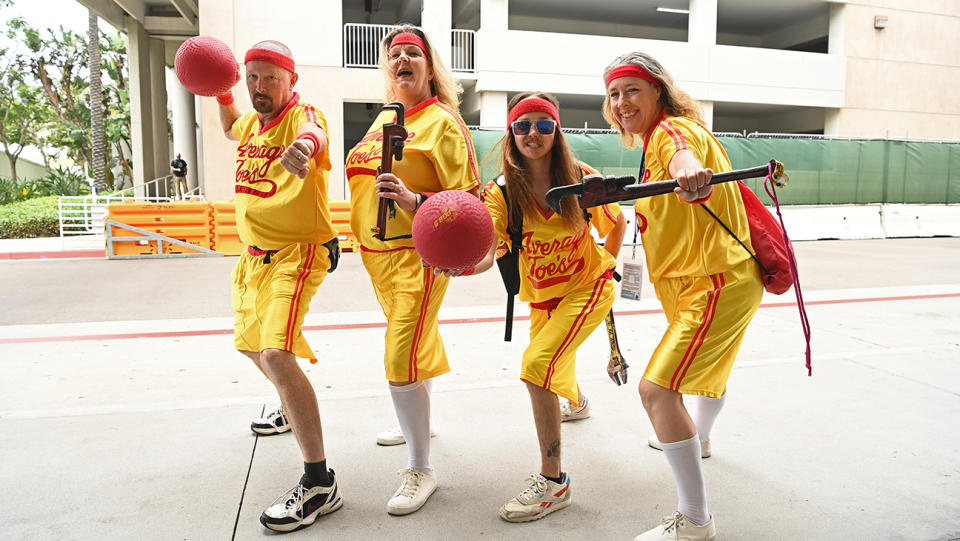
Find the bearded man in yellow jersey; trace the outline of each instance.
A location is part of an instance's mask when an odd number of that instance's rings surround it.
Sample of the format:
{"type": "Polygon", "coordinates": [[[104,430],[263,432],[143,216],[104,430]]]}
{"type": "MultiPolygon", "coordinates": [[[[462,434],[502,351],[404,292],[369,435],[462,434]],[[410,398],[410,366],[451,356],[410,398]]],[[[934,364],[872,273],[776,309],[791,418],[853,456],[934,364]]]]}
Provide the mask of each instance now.
{"type": "Polygon", "coordinates": [[[697,102],[677,87],[668,72],[651,56],[636,51],[619,57],[604,70],[606,93],[602,114],[620,133],[624,146],[644,145],[643,183],[675,178],[679,186],[674,194],[638,199],[635,206],[641,230],[649,274],[670,325],[651,357],[638,390],[656,434],[649,445],[664,450],[678,489],[678,509],[658,526],[636,537],[635,541],[675,539],[713,541],[716,536],[715,520],[708,508],[701,460],[709,454],[709,430],[723,403],[727,381],[747,328],[759,305],[763,291],[759,268],[711,213],[750,247],[749,225],[739,191],[735,183],[708,184],[714,172],[730,171],[731,163],[723,148],[703,123],[697,102]],[[687,412],[682,395],[693,395],[694,415],[687,412]]]}
{"type": "Polygon", "coordinates": [[[269,434],[292,429],[302,453],[305,471],[298,484],[268,507],[259,518],[263,525],[275,531],[290,531],[312,524],[318,516],[338,510],[343,502],[333,471],[327,468],[319,413],[314,388],[296,362],[298,356],[315,362],[314,355],[300,330],[311,300],[327,273],[335,269],[339,255],[336,232],[331,223],[327,195],[329,160],[326,118],[293,91],[298,78],[291,50],[277,41],[265,41],[255,44],[245,55],[246,85],[255,110],[242,114],[233,102],[232,92],[217,97],[221,124],[228,139],[239,141],[236,160],[236,217],[240,237],[248,246],[232,273],[232,302],[235,315],[234,343],[277,388],[283,408],[252,425],[253,431],[269,434]]]}

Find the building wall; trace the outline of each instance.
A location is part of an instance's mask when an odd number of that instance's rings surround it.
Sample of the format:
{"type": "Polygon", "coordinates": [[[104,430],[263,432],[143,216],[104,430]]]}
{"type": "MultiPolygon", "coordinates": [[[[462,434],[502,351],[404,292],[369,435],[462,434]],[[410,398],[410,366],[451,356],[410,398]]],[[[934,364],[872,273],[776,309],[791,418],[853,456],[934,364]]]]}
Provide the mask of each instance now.
{"type": "MultiPolygon", "coordinates": [[[[827,14],[796,23],[778,33],[760,34],[732,46],[724,33],[691,42],[583,34],[574,30],[577,21],[564,21],[557,15],[547,23],[509,14],[508,0],[481,0],[476,45],[476,74],[469,76],[464,104],[465,115],[486,125],[502,125],[506,95],[533,89],[573,96],[603,96],[601,73],[606,64],[625,51],[642,50],[655,56],[670,70],[681,87],[701,102],[716,104],[719,118],[707,118],[716,125],[736,125],[738,130],[825,132],[829,134],[878,137],[960,138],[960,102],[953,97],[960,86],[960,61],[956,36],[960,35],[960,2],[953,0],[855,0],[831,3],[827,14]],[[759,118],[723,116],[724,104],[769,104],[784,108],[759,118]],[[829,31],[829,54],[774,49],[816,37],[829,31]],[[887,15],[887,29],[874,30],[874,15],[887,15]]],[[[343,22],[363,18],[341,0],[277,0],[266,10],[258,0],[205,0],[200,3],[200,34],[221,38],[232,47],[239,60],[253,42],[277,38],[293,49],[300,75],[297,90],[327,116],[333,167],[330,178],[330,198],[346,199],[343,159],[344,103],[383,103],[384,82],[376,69],[343,68],[343,22]],[[291,12],[310,25],[291,24],[291,12]]],[[[203,163],[206,191],[214,200],[233,197],[235,144],[222,135],[216,102],[210,97],[201,99],[203,163]]],[[[452,27],[450,0],[422,0],[423,23],[445,57],[449,58],[449,35],[444,29],[452,27]]],[[[565,122],[573,127],[603,127],[595,111],[574,107],[564,113],[565,122]]],[[[238,85],[234,92],[241,111],[251,107],[245,87],[238,85]]],[[[614,34],[630,31],[612,24],[608,29],[614,34]]],[[[418,0],[403,4],[404,14],[418,0]]]]}
{"type": "Polygon", "coordinates": [[[860,0],[848,2],[843,8],[843,53],[847,59],[846,92],[843,108],[836,112],[836,134],[852,136],[928,138],[960,140],[960,100],[956,99],[960,76],[960,3],[953,0],[928,0],[921,2],[906,0],[860,0]],[[886,16],[888,25],[883,29],[874,28],[875,16],[886,16]]]}
{"type": "MultiPolygon", "coordinates": [[[[17,177],[19,182],[26,180],[34,180],[45,177],[48,171],[43,165],[33,162],[22,157],[16,160],[17,177]]],[[[10,179],[10,166],[8,157],[4,154],[0,154],[0,177],[6,179],[10,179]]]]}

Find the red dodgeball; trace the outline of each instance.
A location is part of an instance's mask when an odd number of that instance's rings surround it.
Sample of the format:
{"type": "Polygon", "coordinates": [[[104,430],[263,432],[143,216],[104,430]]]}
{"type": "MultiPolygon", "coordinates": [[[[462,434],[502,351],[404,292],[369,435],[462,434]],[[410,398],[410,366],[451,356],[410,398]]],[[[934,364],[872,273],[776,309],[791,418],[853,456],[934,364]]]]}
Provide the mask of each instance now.
{"type": "Polygon", "coordinates": [[[462,271],[473,267],[483,259],[494,241],[493,225],[488,210],[478,198],[466,192],[455,190],[450,190],[437,193],[428,199],[416,212],[412,227],[412,232],[415,248],[423,260],[434,267],[451,270],[462,271]]]}
{"type": "Polygon", "coordinates": [[[185,41],[178,49],[175,59],[175,70],[178,78],[183,86],[193,94],[211,97],[223,95],[232,89],[238,80],[239,69],[238,64],[230,48],[222,41],[212,37],[202,36],[196,36],[185,41]]]}

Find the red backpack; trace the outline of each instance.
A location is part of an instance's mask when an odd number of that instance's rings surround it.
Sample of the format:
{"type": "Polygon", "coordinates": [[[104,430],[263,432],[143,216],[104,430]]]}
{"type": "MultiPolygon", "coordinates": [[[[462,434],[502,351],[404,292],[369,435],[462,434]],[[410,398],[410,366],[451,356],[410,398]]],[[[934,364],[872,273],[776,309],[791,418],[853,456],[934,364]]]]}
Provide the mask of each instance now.
{"type": "Polygon", "coordinates": [[[737,182],[747,215],[752,245],[756,253],[752,255],[760,267],[765,290],[777,295],[785,293],[795,282],[796,278],[792,269],[795,264],[792,260],[792,245],[785,231],[750,188],[741,181],[737,182]]]}

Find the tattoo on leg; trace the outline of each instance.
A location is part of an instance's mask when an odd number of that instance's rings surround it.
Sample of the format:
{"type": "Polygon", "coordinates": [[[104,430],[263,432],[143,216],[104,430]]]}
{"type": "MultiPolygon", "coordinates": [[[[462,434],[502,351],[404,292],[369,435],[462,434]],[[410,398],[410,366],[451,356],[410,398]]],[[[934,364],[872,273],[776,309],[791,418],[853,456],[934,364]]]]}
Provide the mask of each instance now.
{"type": "Polygon", "coordinates": [[[549,446],[546,455],[548,457],[560,457],[560,440],[558,439],[552,442],[549,446]]]}

